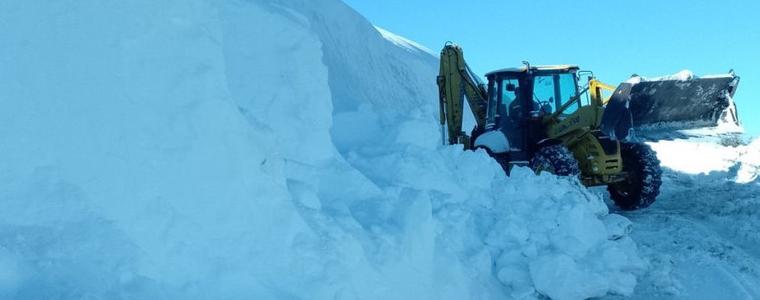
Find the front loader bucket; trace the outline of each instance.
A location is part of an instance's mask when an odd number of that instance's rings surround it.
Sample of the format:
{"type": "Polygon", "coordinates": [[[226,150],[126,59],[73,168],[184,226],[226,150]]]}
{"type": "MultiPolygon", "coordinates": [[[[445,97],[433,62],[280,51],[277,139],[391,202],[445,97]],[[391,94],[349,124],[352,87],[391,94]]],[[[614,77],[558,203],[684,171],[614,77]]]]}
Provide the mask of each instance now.
{"type": "Polygon", "coordinates": [[[661,124],[668,124],[668,128],[689,129],[718,126],[722,121],[739,125],[738,117],[732,98],[738,85],[739,78],[732,73],[724,75],[696,78],[644,80],[634,84],[630,91],[630,98],[629,108],[632,114],[633,126],[639,128],[655,127],[661,124]]]}

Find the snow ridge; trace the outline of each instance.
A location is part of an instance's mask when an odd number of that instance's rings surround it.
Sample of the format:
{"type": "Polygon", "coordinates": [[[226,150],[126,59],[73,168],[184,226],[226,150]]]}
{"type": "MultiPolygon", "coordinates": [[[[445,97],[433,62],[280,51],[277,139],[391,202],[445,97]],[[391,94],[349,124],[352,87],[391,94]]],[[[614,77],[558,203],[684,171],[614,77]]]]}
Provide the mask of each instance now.
{"type": "Polygon", "coordinates": [[[411,51],[421,51],[431,55],[436,56],[436,53],[430,49],[418,43],[401,36],[395,34],[380,27],[376,26],[375,27],[382,35],[386,39],[390,41],[396,45],[403,48],[408,49],[411,51]]]}

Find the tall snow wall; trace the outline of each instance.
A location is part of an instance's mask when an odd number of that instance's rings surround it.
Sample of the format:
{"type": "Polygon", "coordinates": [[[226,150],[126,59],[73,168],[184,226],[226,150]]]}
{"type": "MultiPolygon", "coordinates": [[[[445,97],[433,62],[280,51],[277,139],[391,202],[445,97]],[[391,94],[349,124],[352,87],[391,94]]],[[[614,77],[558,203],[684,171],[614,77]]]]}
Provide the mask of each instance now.
{"type": "Polygon", "coordinates": [[[230,0],[108,1],[0,1],[0,222],[0,299],[400,299],[535,298],[542,294],[558,299],[578,299],[611,293],[630,294],[643,267],[626,232],[631,226],[623,217],[608,214],[603,202],[576,182],[519,169],[508,179],[485,154],[440,146],[436,119],[436,58],[387,34],[385,38],[366,20],[339,1],[230,0]]]}

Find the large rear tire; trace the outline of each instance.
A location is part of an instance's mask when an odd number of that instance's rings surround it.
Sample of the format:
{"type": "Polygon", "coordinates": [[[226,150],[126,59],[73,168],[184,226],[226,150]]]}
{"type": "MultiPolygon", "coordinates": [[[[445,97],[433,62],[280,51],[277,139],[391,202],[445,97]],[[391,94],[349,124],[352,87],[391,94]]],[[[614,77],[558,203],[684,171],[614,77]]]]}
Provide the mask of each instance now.
{"type": "Polygon", "coordinates": [[[610,196],[617,206],[624,210],[633,210],[645,208],[655,202],[660,190],[662,172],[660,166],[660,162],[655,153],[647,144],[621,144],[621,155],[623,162],[623,169],[628,175],[625,181],[608,185],[608,189],[610,196]]]}
{"type": "Polygon", "coordinates": [[[541,146],[529,163],[529,167],[532,169],[538,174],[545,171],[560,176],[578,176],[580,173],[580,169],[577,161],[568,148],[561,144],[541,146]]]}

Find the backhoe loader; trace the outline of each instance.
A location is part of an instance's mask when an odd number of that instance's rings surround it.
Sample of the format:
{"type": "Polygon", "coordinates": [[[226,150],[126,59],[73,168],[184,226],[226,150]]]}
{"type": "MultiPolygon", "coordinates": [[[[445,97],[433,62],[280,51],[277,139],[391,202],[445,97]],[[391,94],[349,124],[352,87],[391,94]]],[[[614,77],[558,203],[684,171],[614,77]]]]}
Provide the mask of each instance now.
{"type": "Polygon", "coordinates": [[[585,186],[606,185],[612,199],[621,209],[632,210],[649,207],[657,197],[661,183],[660,163],[654,151],[646,144],[637,142],[633,135],[637,127],[656,126],[664,122],[690,128],[713,126],[721,122],[739,123],[732,99],[740,78],[732,74],[699,78],[666,78],[654,80],[644,80],[635,76],[615,87],[606,84],[595,78],[591,71],[582,71],[575,65],[532,66],[526,61],[521,67],[497,70],[486,74],[487,83],[483,83],[465,62],[462,49],[455,44],[446,43],[440,55],[440,73],[438,77],[441,131],[444,144],[462,144],[466,150],[482,149],[497,160],[508,174],[513,165],[527,165],[537,173],[548,172],[561,176],[577,176],[585,186]],[[469,135],[462,130],[465,99],[476,123],[469,135]]]}

